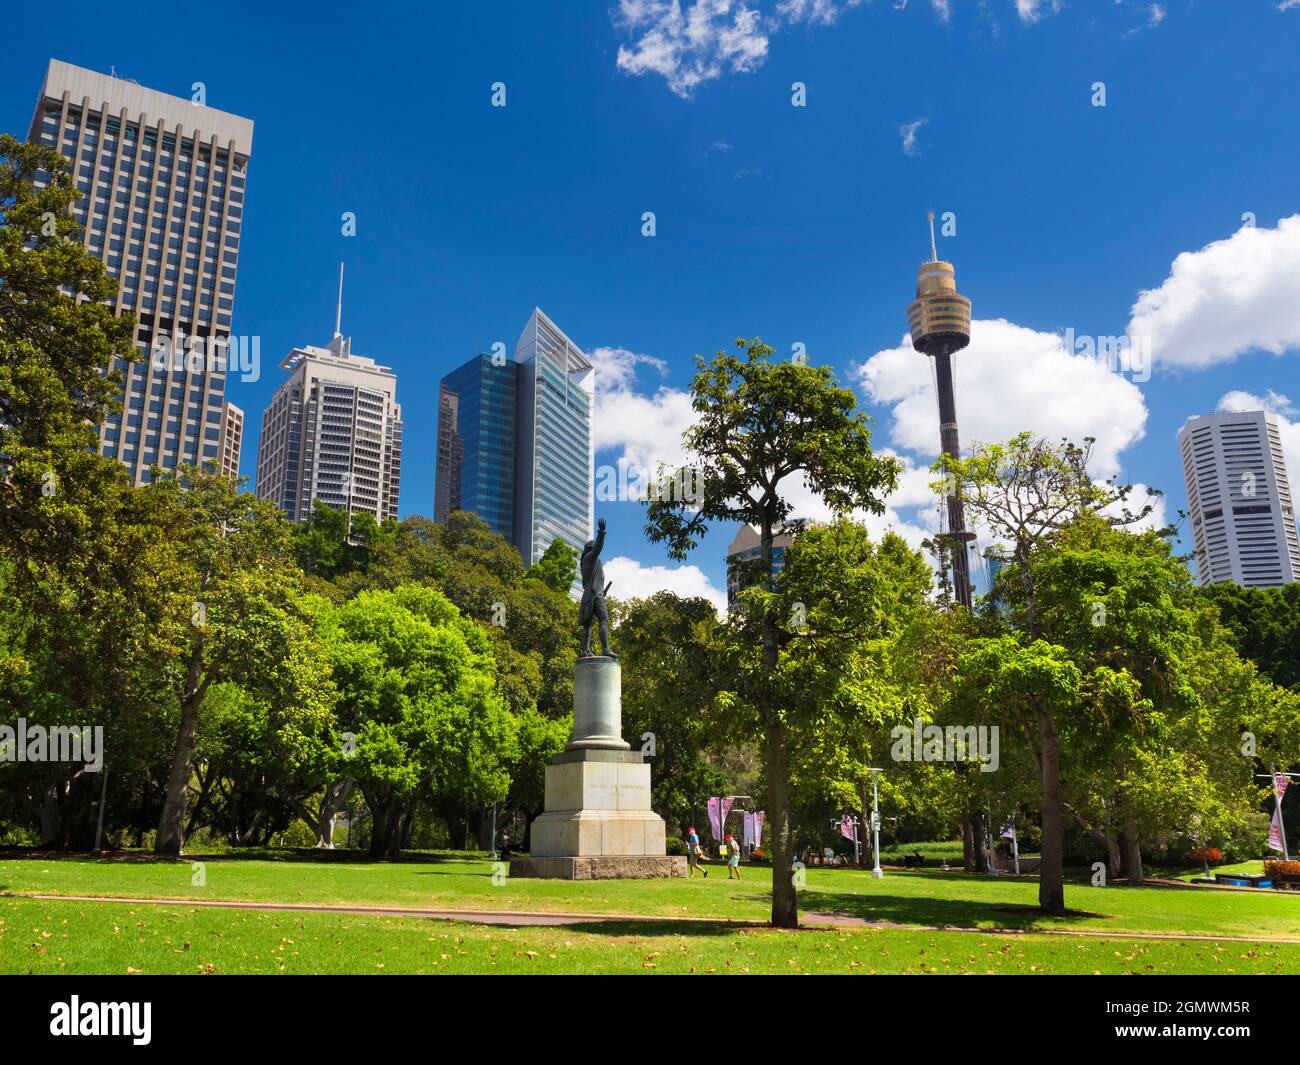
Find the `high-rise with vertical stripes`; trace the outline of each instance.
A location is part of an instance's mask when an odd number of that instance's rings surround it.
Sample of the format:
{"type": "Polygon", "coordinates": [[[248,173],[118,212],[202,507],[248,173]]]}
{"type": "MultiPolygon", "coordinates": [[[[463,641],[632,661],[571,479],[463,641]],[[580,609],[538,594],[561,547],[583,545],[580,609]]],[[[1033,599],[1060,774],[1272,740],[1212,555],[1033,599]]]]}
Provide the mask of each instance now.
{"type": "Polygon", "coordinates": [[[533,565],[557,537],[576,550],[591,536],[593,517],[593,439],[594,367],[582,350],[540,309],[535,309],[517,343],[513,362],[506,359],[504,349],[476,356],[441,379],[434,514],[440,521],[456,509],[474,513],[517,547],[526,565],[533,565]]]}
{"type": "Polygon", "coordinates": [[[1277,416],[1267,411],[1223,411],[1189,419],[1178,434],[1191,515],[1194,552],[1200,584],[1231,582],[1248,586],[1276,586],[1300,580],[1300,544],[1277,416]]]}
{"type": "Polygon", "coordinates": [[[118,367],[124,375],[123,409],[99,426],[99,450],[125,464],[137,484],[147,479],[151,464],[167,469],[210,462],[229,471],[239,469],[237,415],[227,415],[226,370],[253,123],[247,119],[135,84],[51,59],[32,120],[29,140],[60,151],[69,161],[79,198],[73,212],[84,229],[84,246],[118,282],[116,312],[136,314],[135,342],[145,357],[118,367]]]}
{"type": "Polygon", "coordinates": [[[315,499],[351,515],[366,512],[380,522],[398,516],[403,427],[400,407],[396,401],[396,378],[390,369],[351,351],[351,339],[342,335],[337,329],[326,348],[308,345],[293,349],[279,365],[291,375],[280,385],[264,413],[259,437],[256,491],[259,498],[274,500],[291,520],[301,522],[309,517],[315,499]]]}

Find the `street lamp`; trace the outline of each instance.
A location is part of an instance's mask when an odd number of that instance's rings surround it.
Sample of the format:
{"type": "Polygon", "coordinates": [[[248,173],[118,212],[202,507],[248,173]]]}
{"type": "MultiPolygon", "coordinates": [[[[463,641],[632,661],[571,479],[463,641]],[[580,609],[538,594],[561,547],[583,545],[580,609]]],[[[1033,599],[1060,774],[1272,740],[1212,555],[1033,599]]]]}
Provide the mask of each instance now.
{"type": "Polygon", "coordinates": [[[869,768],[868,772],[872,773],[873,802],[871,822],[873,837],[873,844],[874,866],[872,872],[872,877],[877,880],[884,875],[880,865],[879,835],[880,819],[878,804],[878,776],[883,770],[879,768],[869,768]]]}

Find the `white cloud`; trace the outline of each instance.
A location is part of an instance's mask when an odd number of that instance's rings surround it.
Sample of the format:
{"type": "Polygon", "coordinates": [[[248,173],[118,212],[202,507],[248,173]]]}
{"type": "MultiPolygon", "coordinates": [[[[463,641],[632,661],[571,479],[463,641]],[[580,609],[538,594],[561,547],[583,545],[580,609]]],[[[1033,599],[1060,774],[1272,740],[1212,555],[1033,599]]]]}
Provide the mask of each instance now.
{"type": "Polygon", "coordinates": [[[656,74],[663,77],[672,92],[687,100],[700,85],[729,73],[745,73],[757,69],[767,58],[772,35],[793,24],[828,26],[836,22],[843,11],[860,6],[863,0],[778,0],[768,15],[744,0],[619,0],[614,23],[632,38],[631,44],[619,46],[617,68],[632,75],[656,74]]]}
{"type": "Polygon", "coordinates": [[[672,92],[687,99],[700,84],[721,77],[725,72],[749,72],[761,65],[768,53],[769,39],[760,13],[740,0],[692,0],[683,11],[681,0],[620,0],[617,18],[619,25],[636,37],[631,47],[620,46],[617,56],[617,67],[630,75],[657,74],[664,78],[672,92]]]}
{"type": "Polygon", "coordinates": [[[915,156],[921,154],[917,143],[917,134],[920,128],[927,122],[929,118],[919,118],[903,125],[899,129],[903,154],[909,156],[915,156]]]}
{"type": "Polygon", "coordinates": [[[620,452],[630,466],[654,473],[661,464],[676,468],[686,462],[681,440],[682,432],[695,420],[689,392],[661,385],[650,393],[637,391],[637,367],[650,366],[662,377],[668,370],[664,360],[622,349],[605,347],[589,352],[596,373],[595,446],[598,452],[612,449],[620,452]]]}
{"type": "Polygon", "coordinates": [[[1026,23],[1033,23],[1038,21],[1042,18],[1044,13],[1058,13],[1060,9],[1059,0],[1014,0],[1017,13],[1022,21],[1026,23]]]}
{"type": "Polygon", "coordinates": [[[1159,25],[1164,19],[1166,15],[1166,10],[1160,3],[1151,3],[1148,8],[1148,27],[1153,28],[1159,25]]]}
{"type": "MultiPolygon", "coordinates": [[[[1095,360],[1067,353],[1060,335],[1028,329],[1000,319],[973,321],[971,345],[955,357],[957,407],[964,447],[979,442],[1002,442],[1025,430],[1054,441],[1064,436],[1080,443],[1085,436],[1096,436],[1091,471],[1102,479],[1120,472],[1120,454],[1143,436],[1147,412],[1140,388],[1095,360]]],[[[930,458],[938,454],[938,418],[930,358],[914,351],[906,335],[898,347],[878,352],[852,372],[870,400],[891,407],[890,438],[895,445],[930,458]]]]}
{"type": "Polygon", "coordinates": [[[1285,11],[1300,8],[1300,0],[1282,0],[1277,6],[1278,11],[1285,11]]]}
{"type": "Polygon", "coordinates": [[[603,564],[607,579],[612,582],[611,597],[619,599],[647,598],[660,591],[670,591],[682,597],[701,597],[710,601],[720,614],[726,609],[726,594],[715,587],[701,569],[694,565],[667,566],[661,565],[645,565],[626,556],[616,556],[603,564]]]}
{"type": "Polygon", "coordinates": [[[1219,401],[1217,409],[1221,411],[1270,411],[1277,416],[1281,440],[1293,494],[1300,489],[1300,419],[1292,420],[1288,415],[1297,414],[1296,408],[1288,397],[1271,390],[1263,397],[1239,390],[1226,393],[1219,401]]]}
{"type": "Polygon", "coordinates": [[[1248,351],[1259,348],[1276,355],[1300,347],[1300,214],[1280,219],[1276,228],[1244,226],[1229,238],[1212,243],[1197,251],[1178,254],[1166,279],[1158,288],[1141,292],[1132,309],[1127,333],[1133,338],[1149,338],[1153,360],[1166,365],[1196,369],[1231,360],[1248,351]]]}
{"type": "Polygon", "coordinates": [[[934,12],[941,22],[945,24],[950,22],[952,15],[952,9],[951,0],[931,0],[934,12]]]}
{"type": "Polygon", "coordinates": [[[778,14],[793,23],[805,22],[822,25],[832,25],[838,18],[841,11],[859,6],[863,0],[780,0],[776,9],[778,14]]]}

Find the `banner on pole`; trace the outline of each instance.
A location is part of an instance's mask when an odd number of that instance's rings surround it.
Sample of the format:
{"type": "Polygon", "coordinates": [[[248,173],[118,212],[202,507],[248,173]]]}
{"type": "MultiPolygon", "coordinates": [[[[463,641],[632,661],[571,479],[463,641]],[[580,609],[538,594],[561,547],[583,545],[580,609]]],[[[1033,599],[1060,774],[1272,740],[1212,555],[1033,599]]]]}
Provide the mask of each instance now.
{"type": "Polygon", "coordinates": [[[851,817],[846,816],[841,819],[840,826],[841,833],[843,837],[850,841],[854,841],[854,825],[851,817]]]}
{"type": "Polygon", "coordinates": [[[1275,808],[1270,827],[1268,841],[1271,850],[1281,853],[1285,853],[1282,836],[1282,828],[1280,802],[1275,808]]]}
{"type": "Polygon", "coordinates": [[[707,804],[707,808],[713,839],[718,840],[722,839],[721,826],[721,799],[718,797],[709,797],[707,804]]]}

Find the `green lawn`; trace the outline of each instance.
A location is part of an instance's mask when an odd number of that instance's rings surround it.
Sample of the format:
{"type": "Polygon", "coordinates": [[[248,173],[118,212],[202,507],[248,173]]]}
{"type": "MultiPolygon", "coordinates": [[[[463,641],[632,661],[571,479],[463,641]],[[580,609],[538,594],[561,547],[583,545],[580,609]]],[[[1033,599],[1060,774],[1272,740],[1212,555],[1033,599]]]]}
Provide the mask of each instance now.
{"type": "MultiPolygon", "coordinates": [[[[599,882],[492,879],[492,862],[428,855],[422,860],[372,863],[347,854],[316,861],[290,852],[269,852],[261,858],[194,857],[175,862],[47,857],[0,860],[0,892],[175,899],[269,901],[459,909],[552,911],[765,920],[769,912],[770,869],[746,866],[742,882],[727,881],[725,869],[714,862],[709,879],[599,882]],[[202,861],[205,885],[193,885],[192,862],[202,861]]],[[[992,878],[927,870],[889,873],[877,882],[868,871],[810,868],[799,900],[804,912],[835,913],[902,924],[1022,929],[1077,928],[1109,932],[1159,932],[1181,934],[1300,937],[1300,893],[1067,885],[1066,900],[1074,915],[1046,920],[1036,911],[1037,881],[1030,879],[992,878]]]]}
{"type": "Polygon", "coordinates": [[[863,929],[807,930],[794,933],[687,922],[652,925],[613,921],[561,928],[502,928],[419,919],[304,913],[276,913],[138,904],[99,904],[0,899],[0,972],[29,974],[444,973],[997,973],[1029,974],[1294,973],[1300,970],[1300,945],[1141,941],[1106,938],[863,929]]]}

